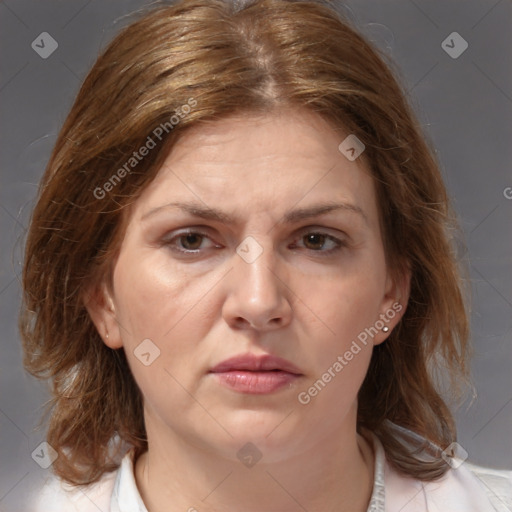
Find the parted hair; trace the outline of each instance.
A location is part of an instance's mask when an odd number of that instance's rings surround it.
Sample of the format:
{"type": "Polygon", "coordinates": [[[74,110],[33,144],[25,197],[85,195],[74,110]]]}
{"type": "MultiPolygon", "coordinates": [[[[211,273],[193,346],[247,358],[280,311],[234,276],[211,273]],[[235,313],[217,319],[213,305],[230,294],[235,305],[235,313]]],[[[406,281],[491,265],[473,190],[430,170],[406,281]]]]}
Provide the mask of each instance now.
{"type": "Polygon", "coordinates": [[[114,447],[133,446],[137,455],[147,450],[142,395],[130,371],[124,351],[105,346],[85,307],[86,294],[92,283],[109,282],[126,225],[129,208],[156,175],[165,157],[188,129],[241,113],[270,113],[279,107],[307,109],[363,141],[364,155],[375,184],[386,259],[396,278],[408,271],[411,275],[410,296],[405,313],[386,341],[374,348],[368,371],[358,395],[357,430],[369,429],[380,438],[390,463],[400,472],[428,482],[442,476],[449,467],[439,453],[457,439],[455,424],[437,373],[441,368],[455,383],[468,381],[468,315],[462,276],[450,238],[457,226],[435,154],[414,113],[391,59],[368,42],[328,1],[260,0],[237,2],[226,0],[182,0],[145,7],[107,46],[88,73],[61,130],[43,176],[28,231],[23,272],[23,300],[20,323],[26,370],[52,384],[47,440],[59,455],[52,468],[63,480],[76,485],[92,483],[118,466],[114,447]],[[135,150],[148,144],[149,136],[157,146],[127,166],[135,150]],[[427,440],[404,442],[396,434],[404,427],[427,440]]]}

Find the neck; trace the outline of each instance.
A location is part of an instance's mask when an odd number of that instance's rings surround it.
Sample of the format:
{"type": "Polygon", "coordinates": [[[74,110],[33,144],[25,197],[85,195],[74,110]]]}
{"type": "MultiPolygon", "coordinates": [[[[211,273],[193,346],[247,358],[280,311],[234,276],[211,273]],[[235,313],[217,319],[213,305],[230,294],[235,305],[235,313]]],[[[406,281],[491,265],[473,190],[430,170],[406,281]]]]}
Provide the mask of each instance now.
{"type": "Polygon", "coordinates": [[[156,430],[152,431],[148,421],[148,451],[139,457],[135,464],[135,475],[138,488],[149,512],[212,512],[216,511],[233,512],[242,510],[246,512],[293,512],[317,510],[344,512],[366,512],[373,487],[373,477],[374,455],[369,443],[355,432],[355,426],[335,431],[316,445],[303,452],[284,457],[276,462],[267,463],[264,457],[252,467],[246,467],[230,453],[225,456],[178,437],[167,431],[165,436],[158,436],[156,430]]]}

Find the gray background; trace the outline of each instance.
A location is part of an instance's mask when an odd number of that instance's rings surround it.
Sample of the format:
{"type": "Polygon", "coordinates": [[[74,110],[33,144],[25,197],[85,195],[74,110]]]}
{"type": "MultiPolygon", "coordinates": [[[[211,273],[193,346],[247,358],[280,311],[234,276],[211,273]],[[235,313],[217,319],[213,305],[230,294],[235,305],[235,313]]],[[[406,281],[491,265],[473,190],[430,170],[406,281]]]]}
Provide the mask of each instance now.
{"type": "MultiPolygon", "coordinates": [[[[466,237],[469,253],[461,248],[459,256],[470,259],[471,287],[473,292],[472,335],[475,351],[472,369],[478,397],[469,409],[468,402],[457,413],[459,440],[473,462],[494,467],[512,467],[512,379],[511,375],[512,291],[511,253],[512,185],[512,0],[448,0],[353,0],[342,8],[366,35],[394,59],[421,122],[435,146],[466,237]],[[469,48],[455,60],[440,45],[455,30],[467,41],[469,48]]],[[[17,321],[20,296],[19,276],[24,232],[40,178],[59,129],[85,75],[101,49],[126,21],[118,18],[142,6],[144,1],[11,0],[0,2],[1,73],[0,78],[1,139],[0,218],[1,240],[0,284],[1,339],[0,456],[0,511],[27,510],[22,505],[41,485],[50,472],[37,466],[30,454],[44,439],[44,432],[34,429],[48,395],[45,386],[23,373],[17,321]],[[48,32],[59,43],[56,51],[44,60],[30,46],[42,32],[48,32]]]]}

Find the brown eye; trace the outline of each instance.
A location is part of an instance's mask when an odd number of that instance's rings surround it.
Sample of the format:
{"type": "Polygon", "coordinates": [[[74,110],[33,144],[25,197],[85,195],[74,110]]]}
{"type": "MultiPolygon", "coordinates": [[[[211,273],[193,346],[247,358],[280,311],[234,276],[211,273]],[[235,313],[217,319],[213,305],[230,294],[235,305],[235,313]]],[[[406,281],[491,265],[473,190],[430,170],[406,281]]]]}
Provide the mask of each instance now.
{"type": "Polygon", "coordinates": [[[207,234],[201,232],[191,230],[186,232],[177,233],[173,236],[164,238],[162,244],[168,247],[176,253],[183,255],[197,255],[211,249],[220,247],[215,244],[207,234]]]}
{"type": "Polygon", "coordinates": [[[198,233],[187,233],[179,237],[180,243],[183,249],[190,250],[195,250],[199,249],[203,240],[204,236],[198,233]]]}
{"type": "Polygon", "coordinates": [[[326,233],[320,232],[309,232],[300,237],[298,241],[294,244],[294,248],[298,247],[313,252],[318,253],[319,256],[326,256],[334,253],[346,247],[347,246],[346,242],[326,233]]]}
{"type": "Polygon", "coordinates": [[[325,243],[327,237],[325,235],[317,233],[312,234],[308,234],[303,237],[304,243],[307,248],[313,250],[318,250],[322,248],[325,243]]]}

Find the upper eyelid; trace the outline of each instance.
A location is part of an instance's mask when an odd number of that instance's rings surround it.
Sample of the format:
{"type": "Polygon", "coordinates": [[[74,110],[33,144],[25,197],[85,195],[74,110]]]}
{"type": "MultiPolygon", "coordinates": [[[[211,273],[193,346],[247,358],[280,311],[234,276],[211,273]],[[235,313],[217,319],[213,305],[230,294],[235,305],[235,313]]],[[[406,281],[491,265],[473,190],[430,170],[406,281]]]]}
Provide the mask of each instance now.
{"type": "MultiPolygon", "coordinates": [[[[348,237],[348,234],[343,229],[312,224],[301,227],[294,230],[294,233],[307,233],[309,232],[326,234],[334,237],[341,236],[348,237]],[[338,234],[333,234],[334,231],[338,234]]],[[[217,229],[206,225],[192,225],[190,226],[184,226],[167,232],[166,237],[172,234],[176,236],[183,233],[194,233],[203,234],[207,236],[213,231],[217,229]]]]}
{"type": "MultiPolygon", "coordinates": [[[[337,238],[341,236],[345,238],[349,236],[342,230],[334,228],[324,227],[312,225],[313,226],[305,226],[294,231],[295,237],[303,233],[305,234],[309,233],[322,234],[337,238]],[[332,234],[333,230],[337,232],[337,234],[332,234]]],[[[169,239],[188,234],[200,234],[204,236],[213,236],[210,234],[212,229],[208,226],[192,226],[188,227],[178,228],[167,233],[164,237],[165,239],[169,239]]]]}

